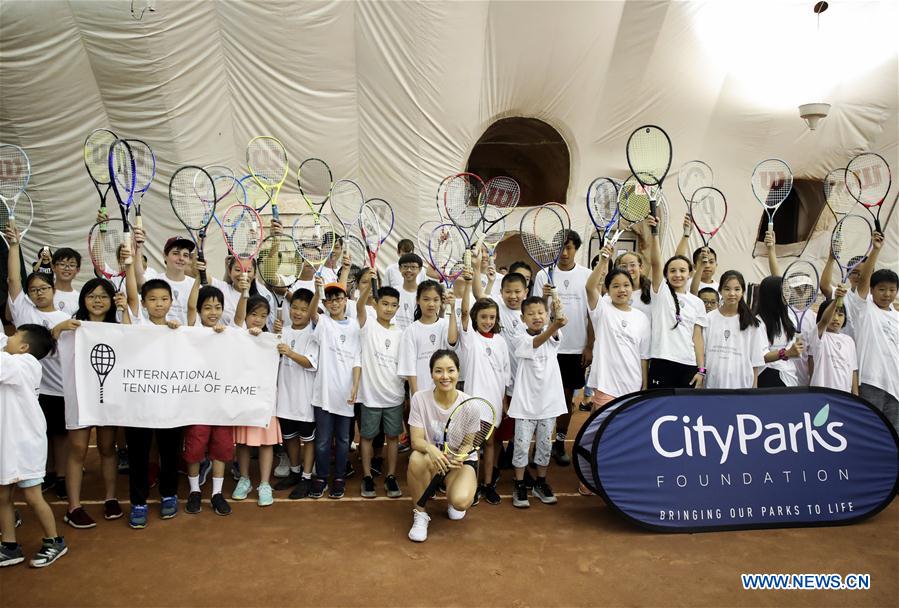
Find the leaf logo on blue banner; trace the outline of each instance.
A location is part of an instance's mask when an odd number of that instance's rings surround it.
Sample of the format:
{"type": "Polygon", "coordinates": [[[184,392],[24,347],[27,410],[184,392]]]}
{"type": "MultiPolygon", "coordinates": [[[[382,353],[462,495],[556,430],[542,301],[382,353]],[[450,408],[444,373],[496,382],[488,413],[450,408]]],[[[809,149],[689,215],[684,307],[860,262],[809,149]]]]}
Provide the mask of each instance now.
{"type": "Polygon", "coordinates": [[[815,427],[819,427],[823,426],[826,422],[828,418],[829,414],[829,404],[825,404],[817,413],[814,418],[813,423],[815,427]]]}

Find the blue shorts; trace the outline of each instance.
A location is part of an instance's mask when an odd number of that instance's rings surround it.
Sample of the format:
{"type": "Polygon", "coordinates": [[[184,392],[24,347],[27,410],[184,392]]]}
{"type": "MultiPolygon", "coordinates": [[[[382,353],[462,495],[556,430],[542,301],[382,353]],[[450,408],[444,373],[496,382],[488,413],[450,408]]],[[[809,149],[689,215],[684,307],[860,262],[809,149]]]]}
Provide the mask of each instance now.
{"type": "Polygon", "coordinates": [[[21,480],[15,483],[18,488],[25,489],[32,487],[37,486],[43,483],[44,479],[43,477],[40,478],[21,480]]]}

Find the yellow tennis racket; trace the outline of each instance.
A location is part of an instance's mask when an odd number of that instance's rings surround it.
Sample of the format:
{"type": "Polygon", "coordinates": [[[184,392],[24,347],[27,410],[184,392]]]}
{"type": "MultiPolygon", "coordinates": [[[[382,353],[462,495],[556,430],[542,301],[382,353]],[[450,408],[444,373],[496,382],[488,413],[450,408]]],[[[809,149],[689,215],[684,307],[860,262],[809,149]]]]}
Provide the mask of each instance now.
{"type": "Polygon", "coordinates": [[[254,180],[270,195],[273,220],[280,221],[279,213],[277,205],[277,197],[286,178],[289,168],[288,156],[284,145],[276,138],[269,136],[256,136],[247,145],[246,153],[248,169],[254,180]]]}

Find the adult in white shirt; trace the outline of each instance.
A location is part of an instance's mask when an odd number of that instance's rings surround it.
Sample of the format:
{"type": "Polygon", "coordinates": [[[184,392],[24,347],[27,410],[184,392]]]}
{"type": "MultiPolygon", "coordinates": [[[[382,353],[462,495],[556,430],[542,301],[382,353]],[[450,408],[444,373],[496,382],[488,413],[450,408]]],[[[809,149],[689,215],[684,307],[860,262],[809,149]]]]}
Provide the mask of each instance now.
{"type": "MultiPolygon", "coordinates": [[[[384,277],[383,286],[393,287],[399,291],[405,280],[402,270],[402,262],[398,261],[389,265],[385,270],[384,277]]],[[[401,239],[397,244],[397,252],[398,258],[402,258],[406,254],[415,254],[415,245],[413,241],[409,239],[401,239]]],[[[419,270],[415,278],[416,285],[427,279],[427,274],[422,264],[419,264],[419,270]]]]}
{"type": "MultiPolygon", "coordinates": [[[[178,236],[172,236],[166,242],[163,249],[164,255],[165,271],[161,273],[151,268],[144,271],[142,264],[134,265],[139,289],[147,279],[160,279],[168,283],[172,291],[172,304],[166,319],[175,320],[183,325],[187,325],[187,314],[189,295],[193,286],[194,278],[186,275],[187,270],[192,267],[191,255],[195,248],[195,244],[189,239],[178,236]]],[[[136,252],[137,257],[141,255],[142,238],[135,234],[136,252]]]]}

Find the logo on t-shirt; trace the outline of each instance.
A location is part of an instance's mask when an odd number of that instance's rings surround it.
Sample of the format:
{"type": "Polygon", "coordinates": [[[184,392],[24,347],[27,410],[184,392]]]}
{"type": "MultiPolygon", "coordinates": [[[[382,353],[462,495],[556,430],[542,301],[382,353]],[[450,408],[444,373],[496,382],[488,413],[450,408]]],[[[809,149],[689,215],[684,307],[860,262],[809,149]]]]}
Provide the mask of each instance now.
{"type": "Polygon", "coordinates": [[[627,320],[623,319],[621,321],[621,326],[622,328],[626,328],[628,325],[628,324],[627,320]]]}
{"type": "Polygon", "coordinates": [[[291,339],[290,344],[291,349],[294,349],[295,345],[295,339],[291,339]]]}
{"type": "Polygon", "coordinates": [[[385,343],[384,341],[385,347],[387,349],[389,349],[391,343],[390,339],[385,339],[385,343]]]}
{"type": "Polygon", "coordinates": [[[485,351],[488,357],[492,355],[492,349],[489,347],[487,347],[485,351]]]}
{"type": "Polygon", "coordinates": [[[728,329],[727,328],[724,332],[724,336],[725,340],[728,340],[731,334],[731,331],[728,329]]]}
{"type": "Polygon", "coordinates": [[[346,335],[344,334],[340,334],[339,336],[339,340],[341,343],[345,343],[346,337],[346,335]]]}
{"type": "Polygon", "coordinates": [[[567,279],[566,278],[563,282],[563,284],[566,289],[569,287],[570,281],[567,279]]]}
{"type": "Polygon", "coordinates": [[[408,309],[408,303],[404,303],[403,305],[404,311],[407,311],[408,309]]]}
{"type": "Polygon", "coordinates": [[[436,343],[436,334],[433,334],[433,333],[429,335],[429,339],[432,345],[436,343]]]}
{"type": "Polygon", "coordinates": [[[841,350],[842,346],[840,342],[835,342],[834,344],[837,349],[837,350],[841,350]]]}
{"type": "Polygon", "coordinates": [[[58,309],[61,311],[65,309],[65,302],[61,301],[58,304],[58,309]]]}

